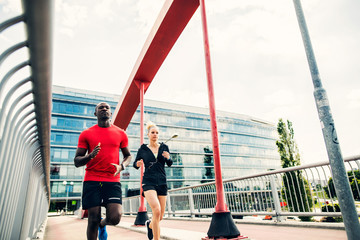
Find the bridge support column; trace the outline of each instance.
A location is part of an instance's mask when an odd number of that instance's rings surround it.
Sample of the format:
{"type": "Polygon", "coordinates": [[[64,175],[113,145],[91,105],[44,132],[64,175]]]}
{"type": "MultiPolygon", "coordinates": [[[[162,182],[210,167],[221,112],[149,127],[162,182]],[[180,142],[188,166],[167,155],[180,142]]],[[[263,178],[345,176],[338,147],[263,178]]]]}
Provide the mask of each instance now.
{"type": "Polygon", "coordinates": [[[204,46],[206,69],[209,102],[210,116],[212,137],[213,151],[214,164],[215,178],[216,189],[217,203],[215,207],[215,211],[212,216],[212,220],[207,234],[209,238],[217,238],[221,237],[229,239],[230,238],[235,239],[241,235],[235,224],[233,220],[230,212],[227,208],[225,201],[224,187],[223,186],[221,168],[219,145],[215,105],[211,66],[209,44],[207,26],[205,7],[204,0],[200,0],[200,9],[201,13],[203,30],[204,46]]]}
{"type": "MultiPolygon", "coordinates": [[[[140,205],[137,216],[135,220],[134,225],[140,226],[144,226],[147,219],[148,220],[149,218],[147,212],[143,195],[142,183],[144,170],[144,166],[142,165],[140,169],[140,205]]],[[[138,87],[139,85],[140,91],[140,104],[141,108],[140,109],[140,144],[141,146],[144,142],[144,95],[145,83],[141,81],[137,82],[138,87]]]]}

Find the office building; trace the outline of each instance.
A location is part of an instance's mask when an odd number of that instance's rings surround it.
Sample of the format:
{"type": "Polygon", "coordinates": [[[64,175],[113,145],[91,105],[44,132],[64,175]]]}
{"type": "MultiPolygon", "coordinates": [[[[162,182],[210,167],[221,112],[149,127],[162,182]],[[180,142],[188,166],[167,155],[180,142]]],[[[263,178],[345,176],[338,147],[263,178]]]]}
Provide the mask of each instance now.
{"type": "MultiPolygon", "coordinates": [[[[80,205],[82,186],[82,180],[84,175],[85,167],[76,168],[73,163],[79,135],[85,129],[97,123],[94,113],[95,105],[102,101],[108,102],[114,111],[120,96],[65,87],[53,86],[53,104],[51,124],[51,209],[62,209],[65,205],[65,199],[68,203],[68,209],[77,209],[80,205]]],[[[160,141],[166,141],[175,134],[179,137],[171,139],[168,143],[174,163],[171,168],[166,168],[169,189],[192,185],[214,180],[209,110],[205,108],[194,107],[149,100],[145,100],[145,109],[144,118],[145,122],[149,120],[157,124],[160,131],[160,141]]],[[[280,167],[280,160],[275,143],[277,138],[276,128],[274,124],[248,116],[226,112],[217,111],[217,120],[219,133],[222,174],[224,179],[240,176],[244,176],[280,167]]],[[[135,169],[131,165],[121,172],[121,182],[124,196],[138,194],[139,190],[140,171],[135,169]]],[[[140,108],[138,108],[126,131],[129,138],[129,147],[134,160],[140,144],[140,108]]],[[[145,143],[147,138],[145,133],[145,143]]]]}

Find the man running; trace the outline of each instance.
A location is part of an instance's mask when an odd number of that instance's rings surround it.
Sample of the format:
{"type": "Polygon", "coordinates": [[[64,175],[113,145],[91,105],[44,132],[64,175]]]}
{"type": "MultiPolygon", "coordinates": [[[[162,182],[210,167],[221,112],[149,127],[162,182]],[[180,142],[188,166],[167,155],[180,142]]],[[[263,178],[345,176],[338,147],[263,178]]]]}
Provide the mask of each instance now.
{"type": "Polygon", "coordinates": [[[83,187],[82,202],[82,208],[88,211],[87,240],[96,240],[99,232],[99,240],[106,240],[107,236],[106,225],[116,225],[120,222],[121,214],[122,194],[120,180],[120,172],[131,162],[131,155],[128,146],[128,138],[125,131],[112,124],[110,120],[111,114],[111,109],[109,104],[102,102],[96,106],[94,115],[97,117],[97,124],[83,131],[80,135],[74,161],[75,167],[80,167],[86,165],[83,187]],[[106,216],[103,220],[101,216],[101,206],[106,206],[106,216]],[[123,160],[120,164],[119,157],[119,151],[122,150],[123,160]]]}

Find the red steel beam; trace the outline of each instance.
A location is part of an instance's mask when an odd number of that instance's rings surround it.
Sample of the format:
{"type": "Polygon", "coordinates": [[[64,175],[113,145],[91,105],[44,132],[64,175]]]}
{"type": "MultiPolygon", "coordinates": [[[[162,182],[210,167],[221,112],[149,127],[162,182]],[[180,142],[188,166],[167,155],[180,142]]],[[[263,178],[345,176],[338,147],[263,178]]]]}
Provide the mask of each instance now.
{"type": "MultiPolygon", "coordinates": [[[[144,142],[144,93],[145,85],[142,81],[140,84],[140,103],[141,107],[140,112],[140,147],[144,142]]],[[[144,168],[144,164],[142,164],[140,168],[140,206],[138,212],[146,212],[146,208],[144,200],[142,184],[143,180],[144,168]]]]}
{"type": "Polygon", "coordinates": [[[222,179],[221,165],[220,156],[219,144],[218,131],[216,117],[215,99],[214,92],[214,88],[213,84],[211,63],[209,42],[208,35],[207,21],[206,17],[205,4],[204,0],[200,0],[200,8],[202,20],[204,47],[205,59],[207,78],[208,89],[209,105],[211,125],[212,136],[213,150],[214,166],[216,187],[217,203],[215,207],[215,212],[229,212],[226,205],[225,200],[225,196],[222,179]]]}
{"type": "Polygon", "coordinates": [[[112,119],[113,124],[123,129],[127,128],[140,102],[139,86],[141,86],[135,82],[143,82],[145,87],[144,93],[146,92],[154,77],[178,38],[199,6],[199,0],[167,0],[164,5],[150,33],[138,58],[132,71],[118,103],[112,119]]]}

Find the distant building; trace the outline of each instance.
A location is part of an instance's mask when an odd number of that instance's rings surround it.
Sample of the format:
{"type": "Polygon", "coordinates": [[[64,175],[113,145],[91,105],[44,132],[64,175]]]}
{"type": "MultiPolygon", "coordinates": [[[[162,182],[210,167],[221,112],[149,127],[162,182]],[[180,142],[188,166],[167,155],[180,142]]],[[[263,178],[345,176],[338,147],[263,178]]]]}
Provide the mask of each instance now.
{"type": "MultiPolygon", "coordinates": [[[[68,209],[76,209],[80,207],[80,203],[82,188],[82,180],[84,175],[85,167],[76,168],[73,163],[79,135],[81,131],[97,123],[94,113],[95,105],[102,101],[108,102],[114,111],[119,99],[119,95],[113,95],[64,87],[53,86],[51,130],[51,206],[52,210],[65,208],[65,200],[68,199],[68,209]]],[[[176,188],[214,180],[210,123],[209,113],[208,109],[149,100],[145,100],[145,122],[150,120],[157,124],[161,133],[159,141],[165,141],[175,134],[179,136],[166,143],[169,145],[174,163],[171,168],[166,168],[169,188],[176,188]]],[[[263,172],[280,167],[280,162],[275,143],[277,136],[276,129],[273,124],[247,116],[227,112],[217,111],[222,173],[223,179],[263,172]]],[[[139,187],[140,171],[130,166],[121,172],[121,182],[124,196],[130,196],[139,193],[139,187]]],[[[129,147],[134,159],[140,144],[140,113],[138,108],[126,131],[129,138],[129,147]]],[[[145,143],[147,138],[145,133],[145,143]]]]}

